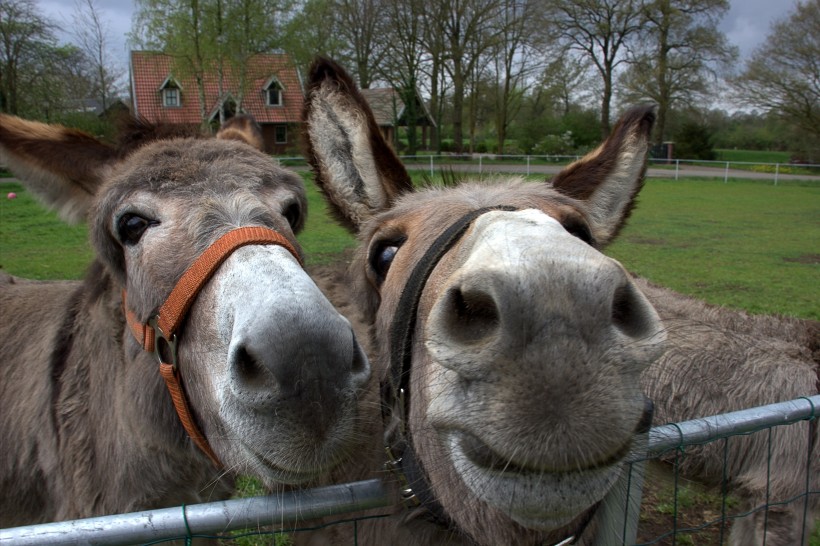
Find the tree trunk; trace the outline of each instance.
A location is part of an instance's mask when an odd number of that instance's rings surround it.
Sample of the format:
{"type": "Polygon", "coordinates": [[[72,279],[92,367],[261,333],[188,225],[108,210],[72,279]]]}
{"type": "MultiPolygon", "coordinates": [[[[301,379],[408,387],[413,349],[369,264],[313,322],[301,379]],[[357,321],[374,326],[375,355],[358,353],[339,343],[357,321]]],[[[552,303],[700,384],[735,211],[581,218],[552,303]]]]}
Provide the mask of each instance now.
{"type": "Polygon", "coordinates": [[[604,88],[602,96],[601,111],[601,137],[602,141],[606,139],[611,132],[610,119],[610,112],[612,93],[612,66],[608,64],[604,74],[604,88]]]}
{"type": "Polygon", "coordinates": [[[455,153],[461,154],[463,150],[463,112],[464,90],[464,78],[461,63],[459,59],[455,59],[453,64],[454,68],[452,76],[453,80],[453,134],[454,144],[453,148],[455,153]]]}

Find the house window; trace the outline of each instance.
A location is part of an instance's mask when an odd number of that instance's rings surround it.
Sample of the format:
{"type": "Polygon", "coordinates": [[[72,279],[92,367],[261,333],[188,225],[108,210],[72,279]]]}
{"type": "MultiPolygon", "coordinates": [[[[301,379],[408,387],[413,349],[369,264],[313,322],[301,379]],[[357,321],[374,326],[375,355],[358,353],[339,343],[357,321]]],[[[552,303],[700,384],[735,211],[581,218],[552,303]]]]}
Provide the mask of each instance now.
{"type": "Polygon", "coordinates": [[[276,125],[274,131],[275,129],[275,144],[287,144],[287,125],[276,125]]]}
{"type": "Polygon", "coordinates": [[[266,104],[269,106],[282,106],[282,88],[280,84],[274,80],[267,86],[265,90],[266,96],[266,104]]]}
{"type": "Polygon", "coordinates": [[[163,102],[163,107],[176,107],[180,106],[179,93],[179,89],[170,87],[162,90],[163,102]]]}

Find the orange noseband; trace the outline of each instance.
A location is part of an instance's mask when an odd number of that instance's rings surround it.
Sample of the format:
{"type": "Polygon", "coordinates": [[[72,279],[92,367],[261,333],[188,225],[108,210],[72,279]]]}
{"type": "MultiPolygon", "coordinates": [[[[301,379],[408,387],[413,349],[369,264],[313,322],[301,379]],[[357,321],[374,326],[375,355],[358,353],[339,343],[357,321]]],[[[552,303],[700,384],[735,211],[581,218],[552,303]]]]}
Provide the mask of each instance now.
{"type": "Polygon", "coordinates": [[[223,262],[238,248],[249,245],[279,245],[288,250],[302,266],[302,261],[297,251],[287,239],[276,231],[263,227],[253,226],[234,229],[221,237],[205,250],[183,274],[157,313],[143,324],[126,305],[126,294],[123,290],[123,300],[127,322],[133,334],[144,350],[155,353],[159,362],[161,375],[165,381],[177,413],[184,428],[192,440],[211,460],[218,468],[222,465],[195,421],[182,386],[180,371],[177,364],[177,332],[199,292],[223,262]],[[170,355],[170,364],[163,356],[163,352],[170,355]]]}

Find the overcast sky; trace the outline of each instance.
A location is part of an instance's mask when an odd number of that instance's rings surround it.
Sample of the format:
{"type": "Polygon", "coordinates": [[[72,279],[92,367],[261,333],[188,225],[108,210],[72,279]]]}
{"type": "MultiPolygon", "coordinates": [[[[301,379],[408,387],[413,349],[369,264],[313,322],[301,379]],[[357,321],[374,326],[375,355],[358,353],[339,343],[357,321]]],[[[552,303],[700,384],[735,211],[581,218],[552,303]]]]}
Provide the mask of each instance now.
{"type": "MultiPolygon", "coordinates": [[[[798,0],[730,0],[731,8],[722,21],[720,28],[725,32],[729,42],[739,47],[742,61],[767,37],[771,22],[775,19],[781,19],[791,12],[798,0]]],[[[131,15],[134,8],[132,0],[93,0],[99,14],[109,29],[112,51],[120,59],[125,69],[128,59],[128,49],[126,43],[126,35],[131,29],[131,15]]],[[[65,34],[64,41],[69,41],[72,24],[72,15],[76,12],[75,3],[64,0],[38,0],[43,12],[61,26],[65,34]]]]}

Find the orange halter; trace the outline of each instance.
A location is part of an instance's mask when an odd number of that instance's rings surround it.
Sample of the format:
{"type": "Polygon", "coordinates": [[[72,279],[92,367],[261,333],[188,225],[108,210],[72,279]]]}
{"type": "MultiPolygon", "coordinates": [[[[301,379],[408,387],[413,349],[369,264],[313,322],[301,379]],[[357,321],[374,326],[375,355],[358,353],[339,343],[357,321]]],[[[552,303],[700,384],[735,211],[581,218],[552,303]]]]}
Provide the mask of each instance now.
{"type": "Polygon", "coordinates": [[[123,302],[127,322],[138,343],[148,352],[155,352],[159,363],[160,373],[165,382],[182,425],[192,440],[211,460],[218,468],[222,465],[194,420],[182,386],[180,373],[177,363],[177,331],[201,289],[225,260],[238,248],[248,245],[279,245],[287,250],[303,265],[299,254],[287,239],[277,232],[265,227],[252,226],[234,229],[221,237],[205,250],[183,274],[157,313],[143,324],[126,305],[126,293],[123,289],[123,302]],[[165,362],[161,350],[163,345],[167,347],[171,362],[165,362]]]}

